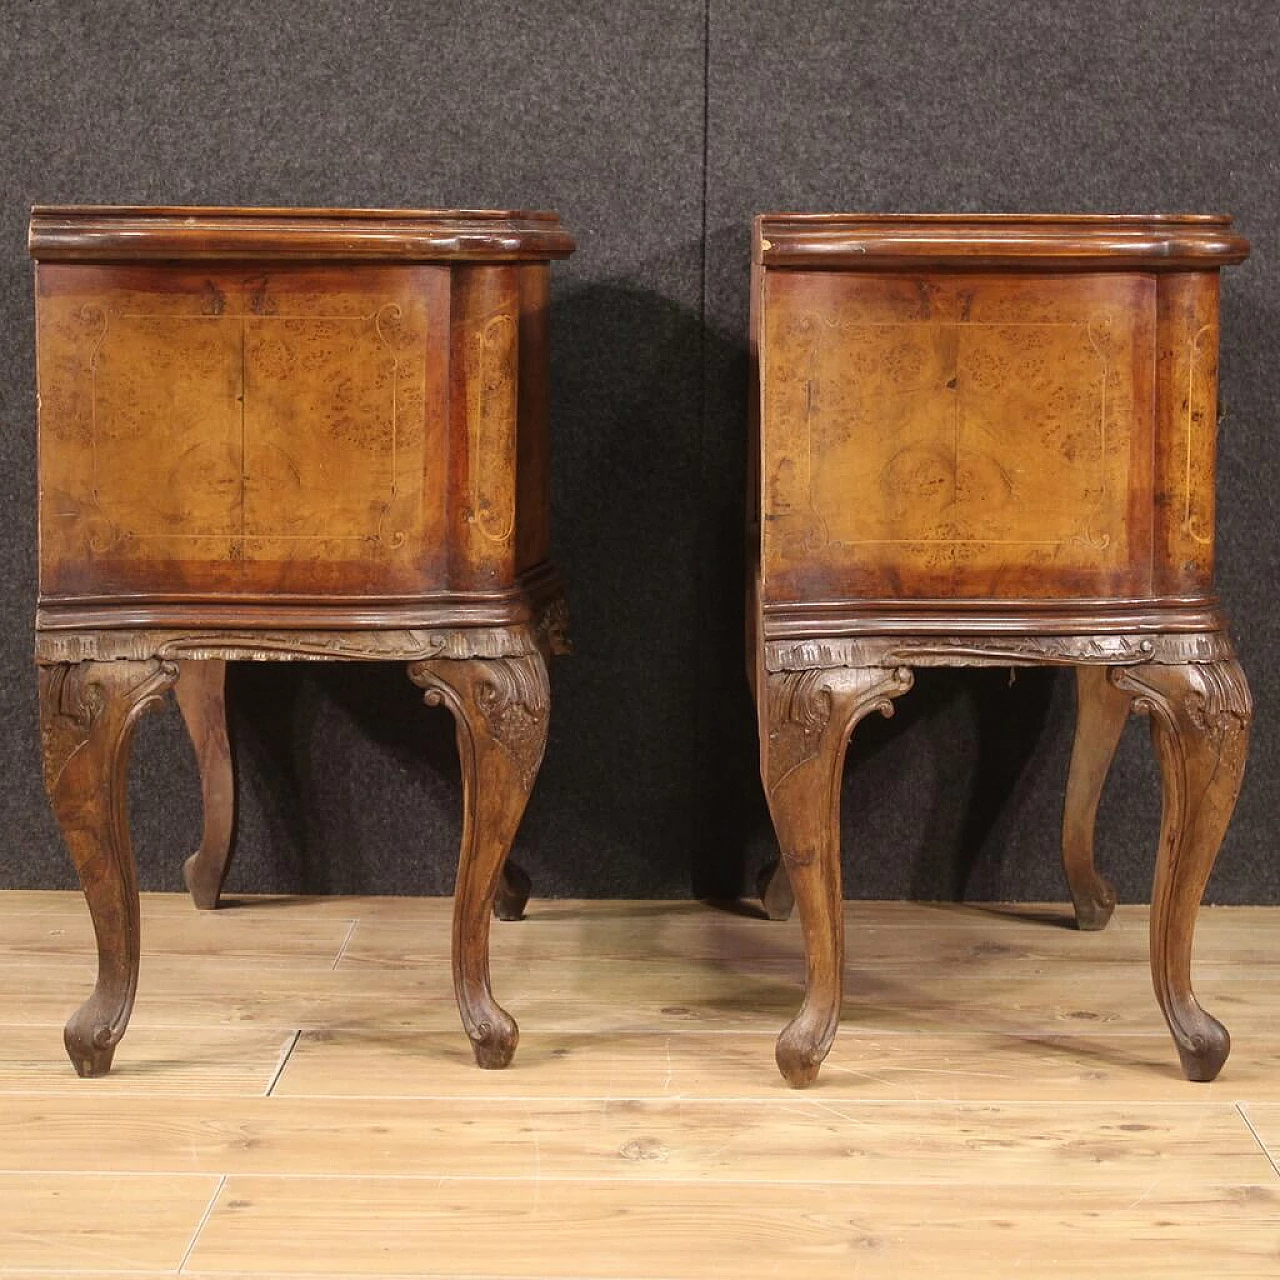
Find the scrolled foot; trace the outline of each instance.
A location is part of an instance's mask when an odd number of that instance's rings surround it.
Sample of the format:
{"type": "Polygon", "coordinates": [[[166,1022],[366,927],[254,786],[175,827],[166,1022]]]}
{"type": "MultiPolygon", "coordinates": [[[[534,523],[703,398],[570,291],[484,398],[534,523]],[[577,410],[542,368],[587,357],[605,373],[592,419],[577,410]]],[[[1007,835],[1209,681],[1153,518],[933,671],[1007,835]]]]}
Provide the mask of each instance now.
{"type": "Polygon", "coordinates": [[[1072,886],[1072,897],[1077,928],[1082,931],[1100,931],[1109,923],[1116,905],[1116,892],[1111,882],[1099,873],[1095,873],[1090,881],[1081,880],[1072,886]]]}
{"type": "Polygon", "coordinates": [[[513,1058],[519,1041],[519,1031],[515,1020],[498,1006],[494,1005],[483,1019],[468,1029],[474,1055],[478,1066],[484,1069],[502,1069],[508,1066],[513,1058]]]}
{"type": "Polygon", "coordinates": [[[519,921],[523,918],[532,887],[532,883],[528,874],[520,866],[509,860],[505,864],[494,900],[494,916],[500,920],[507,921],[519,921]]]}
{"type": "Polygon", "coordinates": [[[775,1056],[779,1070],[789,1085],[794,1088],[807,1087],[815,1081],[834,1040],[835,1026],[816,1031],[808,1022],[803,1013],[784,1028],[776,1043],[775,1056]]]}
{"type": "Polygon", "coordinates": [[[1171,1028],[1184,1075],[1190,1082],[1211,1082],[1218,1076],[1230,1053],[1231,1044],[1229,1032],[1218,1020],[1197,1006],[1193,1016],[1184,1015],[1181,1025],[1171,1028]]]}
{"type": "Polygon", "coordinates": [[[116,1047],[122,1035],[105,1022],[97,1001],[91,998],[68,1022],[64,1030],[64,1045],[69,1058],[78,1076],[85,1078],[105,1076],[110,1072],[116,1047]]]}
{"type": "Polygon", "coordinates": [[[763,909],[768,919],[783,922],[789,918],[794,907],[795,899],[790,878],[781,859],[777,859],[762,868],[757,878],[757,892],[763,909]]]}
{"type": "Polygon", "coordinates": [[[183,865],[183,879],[195,907],[200,910],[215,910],[219,904],[221,879],[212,884],[201,874],[202,866],[199,851],[186,859],[183,865]]]}

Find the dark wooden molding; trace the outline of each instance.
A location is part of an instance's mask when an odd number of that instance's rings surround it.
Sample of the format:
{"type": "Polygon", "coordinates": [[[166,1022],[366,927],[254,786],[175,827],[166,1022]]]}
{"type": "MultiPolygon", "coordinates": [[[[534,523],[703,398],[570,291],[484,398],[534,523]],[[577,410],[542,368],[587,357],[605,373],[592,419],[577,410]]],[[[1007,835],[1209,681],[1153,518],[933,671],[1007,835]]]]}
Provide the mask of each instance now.
{"type": "Polygon", "coordinates": [[[953,215],[831,215],[765,214],[755,220],[758,259],[769,268],[813,268],[872,271],[914,267],[1033,270],[1041,266],[1061,270],[1141,269],[1150,271],[1213,268],[1242,262],[1250,252],[1247,240],[1231,230],[1232,219],[1225,215],[1035,215],[1017,214],[953,215]]]}
{"type": "Polygon", "coordinates": [[[135,260],[353,260],[365,262],[496,261],[544,260],[567,257],[576,246],[554,212],[481,210],[391,210],[98,206],[34,206],[29,229],[29,251],[38,261],[107,262],[135,260]]]}
{"type": "Polygon", "coordinates": [[[768,671],[822,669],[831,667],[953,666],[1057,665],[1061,666],[1207,662],[1229,659],[1234,653],[1229,636],[1223,631],[1188,633],[1049,635],[1025,634],[1021,634],[993,635],[972,634],[948,635],[835,637],[824,639],[766,643],[763,660],[768,671]]]}

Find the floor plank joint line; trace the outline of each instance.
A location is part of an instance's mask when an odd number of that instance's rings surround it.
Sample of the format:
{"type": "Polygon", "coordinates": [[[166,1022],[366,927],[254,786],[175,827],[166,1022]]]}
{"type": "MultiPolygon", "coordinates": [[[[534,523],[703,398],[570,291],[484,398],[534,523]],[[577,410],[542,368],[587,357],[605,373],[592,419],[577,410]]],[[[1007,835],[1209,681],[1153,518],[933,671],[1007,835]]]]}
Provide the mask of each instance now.
{"type": "Polygon", "coordinates": [[[360,920],[356,919],[350,922],[347,932],[341,943],[332,965],[332,970],[337,971],[360,924],[360,920]]]}
{"type": "Polygon", "coordinates": [[[1280,1168],[1267,1145],[1263,1140],[1252,1122],[1245,1109],[1245,1104],[1238,1101],[1235,1105],[1235,1109],[1243,1121],[1263,1155],[1267,1160],[1277,1177],[1280,1177],[1280,1168]]]}
{"type": "Polygon", "coordinates": [[[189,1242],[177,1269],[177,1275],[185,1274],[187,1263],[205,1226],[209,1219],[227,1181],[227,1175],[223,1173],[214,1189],[189,1242]]]}
{"type": "Polygon", "coordinates": [[[301,1029],[296,1029],[277,1064],[273,1075],[265,1091],[264,1096],[271,1097],[284,1071],[298,1044],[302,1034],[301,1029]]]}

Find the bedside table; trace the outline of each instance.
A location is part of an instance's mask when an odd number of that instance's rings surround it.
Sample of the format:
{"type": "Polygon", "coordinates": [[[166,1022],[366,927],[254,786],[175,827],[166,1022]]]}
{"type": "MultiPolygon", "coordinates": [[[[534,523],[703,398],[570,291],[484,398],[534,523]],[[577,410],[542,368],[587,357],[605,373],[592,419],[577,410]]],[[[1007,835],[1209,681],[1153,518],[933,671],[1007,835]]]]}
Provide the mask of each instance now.
{"type": "Polygon", "coordinates": [[[1093,826],[1102,786],[1129,711],[1149,715],[1165,796],[1151,907],[1151,961],[1155,990],[1189,1079],[1212,1080],[1230,1052],[1227,1030],[1198,1005],[1190,983],[1190,947],[1199,903],[1238,794],[1253,709],[1213,588],[1219,267],[1243,261],[1249,249],[1225,217],[768,215],[755,221],[752,299],[753,396],[748,665],[758,707],[762,776],[783,859],[761,879],[766,912],[781,917],[798,903],[807,958],[804,1004],[777,1042],[778,1067],[793,1086],[813,1081],[836,1033],[842,994],[843,943],[838,810],[845,747],[856,722],[909,690],[914,666],[1053,664],[1077,669],[1078,719],[1065,803],[1063,861],[1080,928],[1102,928],[1114,907],[1114,891],[1093,867],[1093,826]]]}
{"type": "Polygon", "coordinates": [[[70,207],[33,210],[39,400],[40,592],[36,626],[46,787],[92,912],[100,959],[96,989],[66,1026],[66,1049],[81,1076],[105,1074],[132,1011],[139,964],[139,905],[126,805],[126,766],[137,718],[173,687],[201,763],[205,837],[184,871],[198,907],[214,907],[229,860],[234,792],[222,690],[225,660],[393,660],[407,662],[410,679],[455,716],[463,777],[464,822],[452,929],[454,982],[462,1019],[480,1066],[505,1066],[516,1048],[517,1024],[492,998],[488,966],[489,911],[520,915],[529,886],[519,871],[502,869],[542,759],[550,704],[545,657],[564,648],[562,584],[548,561],[548,263],[574,249],[555,214],[475,211],[70,207]]]}

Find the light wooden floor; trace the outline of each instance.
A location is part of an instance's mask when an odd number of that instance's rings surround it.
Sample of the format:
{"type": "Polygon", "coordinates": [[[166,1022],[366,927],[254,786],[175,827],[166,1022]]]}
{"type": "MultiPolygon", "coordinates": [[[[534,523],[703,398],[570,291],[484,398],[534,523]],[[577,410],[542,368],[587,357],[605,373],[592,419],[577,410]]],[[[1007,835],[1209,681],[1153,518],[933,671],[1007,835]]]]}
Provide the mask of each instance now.
{"type": "Polygon", "coordinates": [[[523,1025],[516,1063],[503,1073],[475,1069],[455,1015],[448,968],[448,901],[399,899],[255,900],[206,916],[175,895],[145,898],[143,976],[134,1020],[109,1079],[79,1082],[62,1053],[60,1024],[92,985],[91,927],[77,894],[3,892],[0,908],[0,1276],[185,1276],[856,1277],[1280,1277],[1280,963],[1273,945],[1280,909],[1207,909],[1198,936],[1198,992],[1234,1033],[1235,1053],[1215,1085],[1184,1083],[1149,987],[1144,908],[1121,909],[1105,934],[1075,933],[1064,907],[1009,909],[850,904],[848,993],[843,1028],[816,1088],[787,1090],[772,1064],[773,1038],[799,999],[799,929],[685,903],[533,902],[527,921],[494,925],[494,990],[523,1025]]]}

